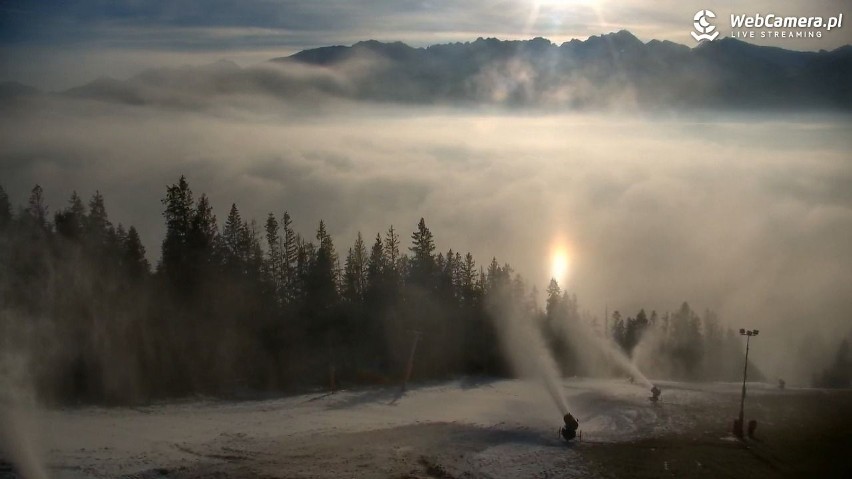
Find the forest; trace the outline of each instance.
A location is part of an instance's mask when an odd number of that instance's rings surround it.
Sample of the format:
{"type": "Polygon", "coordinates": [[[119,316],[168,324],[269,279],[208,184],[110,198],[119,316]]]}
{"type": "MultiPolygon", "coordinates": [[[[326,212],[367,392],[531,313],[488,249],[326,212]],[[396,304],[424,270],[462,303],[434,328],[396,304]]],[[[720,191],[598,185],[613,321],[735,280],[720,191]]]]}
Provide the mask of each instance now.
{"type": "MultiPolygon", "coordinates": [[[[617,367],[595,361],[583,349],[579,331],[587,331],[606,344],[613,344],[651,376],[690,380],[740,380],[744,346],[741,338],[709,310],[699,315],[685,302],[673,312],[640,311],[626,318],[616,310],[603,319],[581,310],[577,298],[551,280],[544,305],[538,304],[536,291],[509,265],[495,259],[479,264],[471,254],[451,249],[441,252],[423,217],[409,235],[393,227],[365,238],[359,233],[350,246],[337,247],[322,219],[310,235],[298,233],[288,212],[269,213],[262,223],[245,219],[234,203],[221,226],[206,194],[195,195],[184,176],[166,189],[162,205],[165,232],[158,261],[152,265],[135,227],[111,222],[104,197],[97,191],[86,203],[75,191],[65,205],[51,215],[41,187],[36,184],[24,206],[15,208],[0,186],[0,365],[3,375],[32,389],[40,400],[50,404],[133,404],[186,396],[245,397],[372,384],[401,384],[416,341],[412,381],[423,381],[469,375],[500,377],[513,375],[501,347],[493,315],[494,297],[517,308],[542,331],[564,375],[624,375],[617,367]]],[[[840,366],[814,377],[817,383],[848,385],[849,345],[837,353],[840,366]]],[[[750,378],[761,379],[761,372],[750,369],[750,378]]]]}

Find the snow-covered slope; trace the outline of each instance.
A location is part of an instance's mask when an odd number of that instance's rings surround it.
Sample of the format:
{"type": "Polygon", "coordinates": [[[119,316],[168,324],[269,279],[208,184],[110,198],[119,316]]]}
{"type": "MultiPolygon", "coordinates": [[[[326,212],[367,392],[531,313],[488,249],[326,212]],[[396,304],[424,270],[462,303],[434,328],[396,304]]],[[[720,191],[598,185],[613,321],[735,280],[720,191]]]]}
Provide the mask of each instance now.
{"type": "MultiPolygon", "coordinates": [[[[689,429],[692,416],[684,411],[718,403],[737,404],[740,384],[685,384],[662,382],[663,394],[660,404],[650,403],[646,388],[623,380],[567,379],[562,386],[571,412],[579,419],[583,439],[568,448],[557,436],[561,415],[540,384],[518,380],[467,379],[413,388],[403,394],[394,388],[342,391],[332,394],[310,394],[271,400],[232,402],[207,400],[133,408],[88,408],[42,411],[38,414],[36,442],[52,477],[69,478],[167,475],[171,477],[202,477],[205,473],[189,474],[201,467],[208,472],[244,466],[250,475],[286,470],[298,477],[333,477],[343,470],[359,476],[361,462],[377,477],[388,477],[407,467],[437,475],[435,467],[452,477],[447,468],[476,471],[485,477],[516,477],[542,474],[573,461],[572,471],[585,471],[575,448],[594,443],[632,440],[689,429]],[[429,457],[442,457],[440,466],[430,463],[429,457]]],[[[780,394],[767,386],[753,384],[749,394],[780,394]]]]}

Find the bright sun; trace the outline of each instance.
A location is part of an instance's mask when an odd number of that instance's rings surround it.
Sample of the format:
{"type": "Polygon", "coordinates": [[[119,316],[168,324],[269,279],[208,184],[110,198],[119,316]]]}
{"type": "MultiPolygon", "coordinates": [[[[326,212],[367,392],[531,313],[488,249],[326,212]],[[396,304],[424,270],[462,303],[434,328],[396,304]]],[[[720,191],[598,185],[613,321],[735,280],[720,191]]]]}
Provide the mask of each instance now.
{"type": "Polygon", "coordinates": [[[567,253],[564,249],[560,248],[552,252],[551,265],[551,277],[560,283],[564,283],[567,279],[569,267],[569,258],[567,253]]]}

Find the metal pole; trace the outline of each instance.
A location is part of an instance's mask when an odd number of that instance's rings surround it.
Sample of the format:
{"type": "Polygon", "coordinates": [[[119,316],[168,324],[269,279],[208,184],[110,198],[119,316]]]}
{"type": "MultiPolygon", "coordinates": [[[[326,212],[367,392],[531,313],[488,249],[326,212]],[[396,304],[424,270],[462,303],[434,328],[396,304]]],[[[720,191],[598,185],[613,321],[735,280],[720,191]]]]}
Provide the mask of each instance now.
{"type": "Polygon", "coordinates": [[[413,363],[418,342],[422,333],[418,331],[415,331],[415,337],[413,342],[411,351],[404,379],[402,386],[402,390],[405,391],[412,372],[413,367],[413,363]]]}
{"type": "Polygon", "coordinates": [[[745,358],[744,372],[743,381],[741,401],[741,405],[740,409],[739,416],[740,425],[743,426],[744,416],[744,401],[746,393],[746,382],[748,361],[749,345],[751,334],[747,335],[747,346],[745,358]]]}

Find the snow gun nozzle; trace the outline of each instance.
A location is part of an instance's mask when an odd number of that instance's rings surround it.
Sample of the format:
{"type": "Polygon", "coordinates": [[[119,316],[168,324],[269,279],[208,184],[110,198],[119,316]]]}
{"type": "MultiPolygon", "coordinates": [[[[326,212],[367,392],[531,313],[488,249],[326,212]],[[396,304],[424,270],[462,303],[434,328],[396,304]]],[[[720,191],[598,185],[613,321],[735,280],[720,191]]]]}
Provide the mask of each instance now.
{"type": "Polygon", "coordinates": [[[567,441],[570,441],[576,437],[579,424],[577,420],[569,412],[563,416],[564,426],[560,428],[559,434],[567,441]]]}
{"type": "Polygon", "coordinates": [[[651,388],[651,397],[649,398],[652,402],[656,402],[658,401],[661,394],[661,389],[655,385],[651,388]]]}

